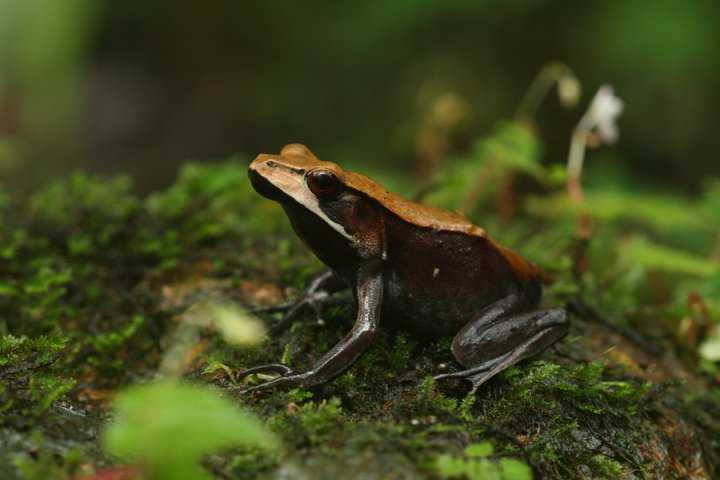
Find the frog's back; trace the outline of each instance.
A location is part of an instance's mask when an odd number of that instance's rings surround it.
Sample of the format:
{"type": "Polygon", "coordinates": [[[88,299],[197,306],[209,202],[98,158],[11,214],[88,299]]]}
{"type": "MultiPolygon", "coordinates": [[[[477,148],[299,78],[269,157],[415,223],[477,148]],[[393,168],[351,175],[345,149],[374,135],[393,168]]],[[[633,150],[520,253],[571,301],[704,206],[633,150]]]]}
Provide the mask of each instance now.
{"type": "Polygon", "coordinates": [[[436,230],[461,233],[467,235],[481,237],[486,236],[484,229],[472,223],[463,215],[457,212],[429,206],[411,201],[389,191],[384,186],[361,174],[349,171],[342,171],[338,169],[339,174],[343,176],[343,180],[347,186],[373,199],[385,208],[389,213],[412,225],[436,230]]]}
{"type": "MultiPolygon", "coordinates": [[[[388,216],[397,221],[396,225],[389,224],[389,227],[404,233],[396,239],[403,243],[403,235],[407,233],[407,229],[403,229],[404,225],[418,230],[415,235],[421,236],[424,231],[428,237],[443,237],[442,243],[462,243],[466,245],[473,245],[482,253],[493,255],[499,253],[501,263],[507,263],[517,276],[524,281],[538,276],[539,272],[536,266],[511,250],[491,240],[484,229],[474,224],[463,215],[457,212],[429,206],[411,201],[393,193],[364,175],[349,171],[344,171],[332,163],[336,167],[346,185],[376,202],[387,212],[388,216]]],[[[428,244],[427,240],[421,240],[420,244],[428,244]]]]}

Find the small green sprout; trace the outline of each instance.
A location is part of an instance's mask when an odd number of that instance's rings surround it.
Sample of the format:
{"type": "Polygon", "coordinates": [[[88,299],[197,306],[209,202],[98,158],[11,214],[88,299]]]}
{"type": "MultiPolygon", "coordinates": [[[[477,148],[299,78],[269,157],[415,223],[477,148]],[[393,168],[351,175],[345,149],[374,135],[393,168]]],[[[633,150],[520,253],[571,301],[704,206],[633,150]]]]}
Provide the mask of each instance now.
{"type": "Polygon", "coordinates": [[[279,447],[275,436],[265,429],[260,420],[236,407],[231,401],[212,389],[173,381],[165,381],[158,383],[133,387],[121,393],[115,403],[116,417],[104,433],[103,442],[108,452],[141,467],[147,480],[173,479],[180,480],[192,480],[211,478],[199,465],[203,456],[222,449],[240,446],[260,447],[271,451],[279,447]]]}

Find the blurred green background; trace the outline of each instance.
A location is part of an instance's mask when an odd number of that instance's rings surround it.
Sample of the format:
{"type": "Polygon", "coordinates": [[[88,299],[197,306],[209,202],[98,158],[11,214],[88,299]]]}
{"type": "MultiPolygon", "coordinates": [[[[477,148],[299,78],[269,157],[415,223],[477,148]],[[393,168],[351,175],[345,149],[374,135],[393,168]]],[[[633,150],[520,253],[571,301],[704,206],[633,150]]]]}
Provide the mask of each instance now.
{"type": "MultiPolygon", "coordinates": [[[[198,1],[0,0],[0,175],[6,190],[23,190],[77,167],[100,173],[130,172],[140,193],[168,185],[182,161],[218,158],[238,152],[251,157],[260,152],[273,152],[292,140],[306,143],[323,158],[345,164],[394,169],[422,176],[424,156],[429,148],[423,135],[438,109],[452,113],[444,138],[443,155],[464,152],[476,136],[489,133],[498,120],[511,117],[536,73],[550,60],[562,61],[573,69],[583,85],[583,107],[600,84],[611,83],[627,106],[620,122],[621,140],[612,154],[618,164],[638,180],[693,193],[699,190],[706,176],[720,174],[716,115],[720,99],[720,1],[577,2],[565,1],[434,1],[294,2],[198,1]]],[[[553,97],[544,102],[535,119],[547,163],[565,162],[570,132],[582,111],[565,112],[553,97]]]]}

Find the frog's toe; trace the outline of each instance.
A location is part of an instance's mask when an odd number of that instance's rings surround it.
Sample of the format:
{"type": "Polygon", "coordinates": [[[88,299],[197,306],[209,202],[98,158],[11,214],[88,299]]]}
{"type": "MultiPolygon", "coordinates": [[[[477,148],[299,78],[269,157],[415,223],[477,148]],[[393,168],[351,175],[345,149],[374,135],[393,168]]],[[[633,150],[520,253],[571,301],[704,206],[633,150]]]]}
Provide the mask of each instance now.
{"type": "Polygon", "coordinates": [[[302,374],[296,374],[293,370],[286,366],[281,364],[271,364],[252,368],[240,374],[243,377],[251,374],[262,373],[280,373],[280,376],[260,384],[244,388],[240,388],[240,394],[244,395],[255,391],[264,390],[281,386],[285,386],[300,385],[306,376],[302,374]]]}
{"type": "Polygon", "coordinates": [[[472,368],[456,372],[440,374],[433,377],[436,381],[439,380],[451,379],[455,378],[466,379],[474,384],[475,384],[474,377],[479,377],[484,375],[504,359],[507,355],[487,361],[472,368]]]}
{"type": "Polygon", "coordinates": [[[257,374],[278,374],[282,376],[293,375],[293,370],[286,365],[279,363],[275,363],[273,364],[269,364],[257,366],[251,368],[239,373],[236,377],[237,382],[250,375],[257,374]]]}
{"type": "Polygon", "coordinates": [[[241,389],[239,394],[244,395],[256,391],[270,389],[281,385],[290,383],[288,380],[289,377],[281,376],[274,379],[257,385],[241,389]]]}

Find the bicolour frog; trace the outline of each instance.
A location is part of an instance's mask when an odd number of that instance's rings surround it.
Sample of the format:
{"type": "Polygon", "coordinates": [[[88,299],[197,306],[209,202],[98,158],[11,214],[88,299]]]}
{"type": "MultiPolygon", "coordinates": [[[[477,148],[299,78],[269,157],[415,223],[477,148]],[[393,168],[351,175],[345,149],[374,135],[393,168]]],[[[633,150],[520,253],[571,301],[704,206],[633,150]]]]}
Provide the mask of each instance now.
{"type": "Polygon", "coordinates": [[[372,343],[379,329],[386,325],[404,330],[420,338],[431,339],[454,336],[451,346],[453,356],[462,367],[460,371],[438,375],[436,379],[461,378],[471,381],[473,390],[509,366],[541,352],[564,336],[568,329],[566,310],[560,308],[538,309],[542,293],[539,269],[529,261],[493,240],[484,230],[457,213],[412,202],[389,191],[366,176],[343,169],[335,163],[319,160],[305,145],[289,144],[278,154],[261,154],[249,165],[249,176],[255,190],[283,207],[296,233],[330,270],[313,282],[311,290],[316,291],[326,284],[342,284],[352,289],[357,305],[356,320],[350,332],[308,370],[299,372],[279,363],[254,367],[240,374],[240,378],[255,373],[276,373],[278,377],[246,389],[250,391],[285,385],[310,386],[326,382],[350,367],[372,343]]]}

